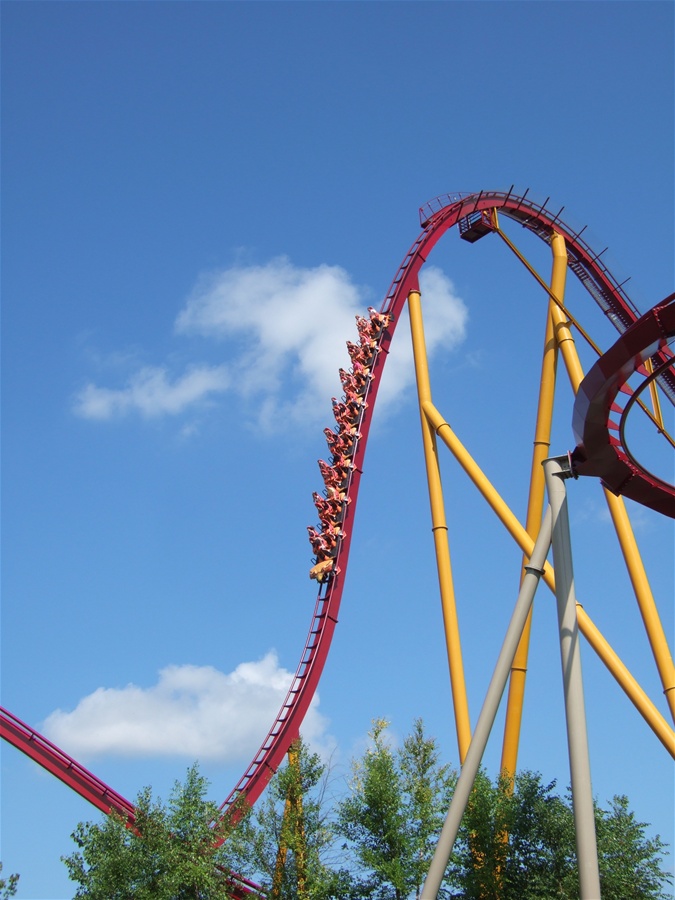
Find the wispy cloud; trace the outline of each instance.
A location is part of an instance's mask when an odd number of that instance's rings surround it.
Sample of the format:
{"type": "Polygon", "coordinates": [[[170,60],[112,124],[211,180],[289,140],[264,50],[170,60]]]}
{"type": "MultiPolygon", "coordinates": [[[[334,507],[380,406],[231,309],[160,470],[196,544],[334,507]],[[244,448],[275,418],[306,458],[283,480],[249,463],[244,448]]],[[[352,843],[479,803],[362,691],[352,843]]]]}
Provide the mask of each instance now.
{"type": "Polygon", "coordinates": [[[259,423],[273,430],[283,428],[284,423],[295,425],[319,422],[330,408],[330,397],[337,392],[338,370],[348,360],[344,342],[353,337],[355,330],[354,316],[363,310],[362,292],[353,284],[347,272],[338,266],[321,265],[314,268],[296,267],[284,256],[260,266],[236,266],[201,279],[175,323],[176,332],[223,340],[244,340],[232,365],[237,371],[236,390],[243,396],[256,399],[259,423]]]}
{"type": "MultiPolygon", "coordinates": [[[[254,267],[239,265],[201,277],[173,325],[178,336],[197,336],[220,344],[228,361],[218,366],[195,366],[172,381],[166,367],[144,367],[131,376],[123,388],[113,389],[89,384],[75,397],[74,412],[83,417],[102,420],[137,412],[146,417],[181,414],[214,394],[232,391],[246,400],[257,423],[271,432],[323,422],[330,410],[330,396],[340,394],[338,369],[350,364],[344,342],[356,339],[355,314],[363,314],[367,303],[364,291],[355,285],[343,267],[325,265],[309,268],[295,266],[284,256],[254,267]]],[[[452,350],[464,337],[468,312],[450,281],[439,268],[425,267],[421,279],[427,322],[427,349],[431,356],[441,347],[452,350]]],[[[408,321],[405,314],[388,360],[380,396],[382,406],[399,397],[414,380],[408,321]]]]}
{"type": "MultiPolygon", "coordinates": [[[[43,728],[46,736],[74,756],[83,759],[104,755],[132,757],[168,756],[220,761],[226,763],[247,762],[257,750],[280,708],[291,682],[292,674],[279,665],[276,654],[270,651],[263,659],[239,664],[231,673],[225,674],[210,666],[172,665],[160,670],[156,685],[144,688],[131,683],[123,688],[99,688],[81,700],[71,712],[56,710],[44,721],[43,728]]],[[[318,712],[319,699],[316,694],[303,723],[303,735],[319,751],[330,749],[330,740],[326,735],[327,720],[318,712]]]]}
{"type": "MultiPolygon", "coordinates": [[[[587,495],[581,503],[576,504],[572,514],[573,524],[583,524],[587,523],[593,525],[612,526],[613,521],[610,509],[599,487],[594,496],[587,495]]],[[[659,519],[659,514],[640,504],[628,498],[622,498],[625,505],[633,531],[647,533],[657,526],[659,519]]]]}
{"type": "Polygon", "coordinates": [[[177,414],[204,401],[209,395],[225,391],[229,384],[229,377],[224,366],[194,366],[171,383],[166,369],[162,367],[143,367],[129,378],[125,386],[119,389],[102,388],[90,383],[76,395],[73,406],[74,412],[81,417],[98,420],[106,420],[136,412],[147,418],[177,414]]]}

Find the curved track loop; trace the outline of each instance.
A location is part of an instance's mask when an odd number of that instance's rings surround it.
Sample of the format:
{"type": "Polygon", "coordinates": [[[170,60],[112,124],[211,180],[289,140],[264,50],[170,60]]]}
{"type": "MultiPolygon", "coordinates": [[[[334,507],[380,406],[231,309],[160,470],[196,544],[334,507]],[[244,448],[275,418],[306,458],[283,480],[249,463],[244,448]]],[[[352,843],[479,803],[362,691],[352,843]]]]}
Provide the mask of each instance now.
{"type": "MultiPolygon", "coordinates": [[[[643,365],[644,359],[652,356],[655,348],[662,348],[668,339],[675,336],[675,294],[672,294],[642,317],[622,335],[616,343],[592,367],[580,385],[574,407],[573,427],[578,445],[572,455],[574,474],[599,476],[606,487],[614,493],[626,496],[665,515],[675,518],[675,487],[652,474],[639,464],[629,451],[625,439],[625,425],[628,414],[639,394],[659,373],[658,369],[649,375],[643,365]],[[617,397],[634,371],[640,371],[648,377],[623,408],[615,402],[617,397]],[[612,413],[620,415],[619,423],[612,421],[612,413]]],[[[673,366],[671,359],[664,362],[664,366],[673,366]]]]}
{"type": "MultiPolygon", "coordinates": [[[[391,316],[391,323],[380,333],[356,430],[358,435],[347,485],[343,519],[331,576],[320,585],[312,620],[301,658],[286,698],[267,736],[245,773],[222,805],[223,816],[232,810],[235,800],[242,799],[251,805],[256,801],[299,733],[300,726],[316,690],[328,653],[337,621],[345,578],[358,492],[370,426],[380,380],[397,321],[410,291],[418,288],[418,274],[432,249],[442,235],[454,225],[479,231],[479,236],[491,230],[489,224],[491,211],[495,210],[520,224],[548,243],[554,230],[565,237],[568,253],[568,265],[618,330],[624,333],[640,316],[623,289],[600,259],[603,252],[595,253],[581,237],[583,229],[575,232],[561,220],[562,209],[554,216],[547,208],[528,199],[527,194],[515,195],[512,188],[509,192],[483,191],[479,193],[444,195],[425,205],[420,211],[422,231],[404,258],[385,298],[381,311],[391,316]]],[[[112,808],[131,819],[134,815],[134,806],[37,732],[5,710],[0,710],[0,735],[37,762],[98,808],[106,812],[112,808]]],[[[671,401],[675,402],[675,373],[665,369],[658,380],[671,401]]],[[[654,369],[662,367],[672,356],[666,347],[652,357],[654,369]]]]}
{"type": "MultiPolygon", "coordinates": [[[[327,656],[337,620],[345,578],[357,497],[370,426],[380,380],[397,321],[410,291],[418,288],[419,271],[436,243],[445,232],[457,224],[468,227],[480,220],[487,231],[490,211],[495,210],[520,224],[548,243],[554,230],[565,237],[568,255],[568,265],[617,329],[623,333],[641,316],[623,289],[601,260],[602,253],[595,253],[581,237],[581,231],[575,232],[560,219],[562,209],[556,214],[529,200],[526,194],[518,197],[511,192],[482,192],[478,193],[446,195],[435,199],[420,209],[422,231],[402,261],[381,308],[392,320],[381,334],[356,431],[359,436],[353,456],[353,468],[348,482],[341,537],[338,542],[333,576],[320,587],[312,621],[301,659],[285,701],[270,731],[250,765],[221,808],[227,810],[242,793],[250,804],[254,803],[281,762],[290,745],[298,736],[301,723],[317,687],[327,656]]],[[[675,403],[675,375],[667,370],[660,378],[661,385],[671,401],[675,403]]],[[[661,365],[670,355],[667,348],[656,353],[653,359],[655,367],[661,365]]]]}

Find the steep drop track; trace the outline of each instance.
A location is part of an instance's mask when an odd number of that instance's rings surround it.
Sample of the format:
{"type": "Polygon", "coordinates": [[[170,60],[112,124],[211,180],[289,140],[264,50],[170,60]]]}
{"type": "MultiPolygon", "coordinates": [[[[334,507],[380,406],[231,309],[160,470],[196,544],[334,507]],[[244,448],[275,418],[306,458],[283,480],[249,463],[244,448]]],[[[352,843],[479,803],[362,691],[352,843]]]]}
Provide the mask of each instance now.
{"type": "MultiPolygon", "coordinates": [[[[243,775],[221,807],[225,816],[236,800],[243,798],[251,805],[257,800],[299,733],[300,726],[316,690],[329,650],[337,621],[345,579],[357,498],[369,431],[380,381],[396,326],[409,292],[418,289],[419,272],[439,238],[455,225],[459,225],[460,233],[473,232],[476,238],[489,231],[489,220],[492,209],[523,226],[548,243],[554,230],[565,237],[569,267],[621,334],[641,316],[627,294],[601,260],[602,253],[595,253],[582,238],[583,230],[574,232],[561,218],[563,208],[555,215],[545,207],[528,199],[528,193],[517,195],[511,192],[483,191],[479,193],[444,195],[425,205],[420,211],[422,230],[401,263],[380,310],[392,318],[379,336],[356,429],[357,434],[346,489],[346,499],[332,572],[320,586],[309,631],[298,667],[285,700],[263,743],[243,775]]],[[[7,711],[0,708],[0,736],[25,753],[102,811],[106,812],[111,808],[133,821],[134,806],[41,735],[7,711]]],[[[665,347],[652,357],[654,367],[661,370],[659,383],[671,402],[675,402],[675,373],[666,365],[673,355],[665,347]]]]}

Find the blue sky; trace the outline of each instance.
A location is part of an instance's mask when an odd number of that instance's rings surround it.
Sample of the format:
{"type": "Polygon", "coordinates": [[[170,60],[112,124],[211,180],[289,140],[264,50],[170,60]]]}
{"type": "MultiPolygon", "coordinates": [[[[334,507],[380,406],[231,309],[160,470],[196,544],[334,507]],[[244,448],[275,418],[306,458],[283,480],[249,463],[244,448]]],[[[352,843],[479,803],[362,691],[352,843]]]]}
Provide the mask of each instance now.
{"type": "MultiPolygon", "coordinates": [[[[644,310],[673,290],[673,5],[665,2],[4,3],[2,8],[3,242],[3,706],[53,738],[130,800],[148,783],[163,797],[197,757],[219,802],[229,793],[268,729],[303,646],[315,600],[305,526],[315,521],[311,493],[322,486],[316,460],[326,454],[323,435],[357,313],[379,303],[419,227],[418,206],[444,192],[527,187],[585,224],[630,281],[632,299],[644,310]]],[[[393,348],[370,440],[339,627],[306,733],[346,777],[350,756],[363,749],[371,718],[386,715],[400,737],[420,714],[451,762],[457,759],[431,542],[421,443],[404,337],[393,348]]],[[[517,514],[524,516],[545,300],[495,237],[469,247],[450,233],[434,252],[428,294],[434,399],[517,514]]],[[[448,457],[444,470],[471,715],[475,722],[517,591],[519,555],[448,457]]],[[[6,872],[21,872],[20,899],[60,900],[73,894],[58,856],[71,851],[70,831],[97,812],[11,747],[2,747],[2,858],[6,872]]],[[[639,816],[673,844],[673,774],[665,753],[589,650],[583,647],[594,791],[601,801],[626,792],[639,816]]],[[[597,486],[583,480],[570,487],[577,593],[592,617],[664,712],[663,698],[597,486]]],[[[565,787],[568,777],[553,601],[543,590],[537,599],[520,762],[565,787]]],[[[669,637],[673,634],[673,524],[634,508],[638,538],[669,637]]],[[[605,346],[613,340],[589,298],[570,277],[569,305],[605,346]]],[[[571,397],[561,382],[554,446],[556,455],[572,448],[571,397]]],[[[544,275],[551,269],[547,250],[515,233],[544,275]]],[[[501,722],[485,759],[493,772],[500,756],[501,722]]]]}

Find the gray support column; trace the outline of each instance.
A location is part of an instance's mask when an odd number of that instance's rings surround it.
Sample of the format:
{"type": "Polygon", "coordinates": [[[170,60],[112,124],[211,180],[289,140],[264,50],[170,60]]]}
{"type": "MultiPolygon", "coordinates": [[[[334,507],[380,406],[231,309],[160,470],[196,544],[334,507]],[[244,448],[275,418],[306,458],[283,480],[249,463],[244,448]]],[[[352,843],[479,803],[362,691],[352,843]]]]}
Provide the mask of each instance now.
{"type": "Polygon", "coordinates": [[[529,563],[525,567],[526,572],[486,696],[453,796],[451,803],[430,867],[421,895],[422,900],[433,900],[437,897],[467,803],[498,709],[523,630],[541,576],[551,540],[551,508],[546,511],[529,563]]]}
{"type": "Polygon", "coordinates": [[[571,474],[568,457],[546,459],[543,464],[552,517],[552,542],[555,577],[569,757],[581,900],[601,900],[593,801],[582,677],[568,513],[565,481],[571,474]]]}

